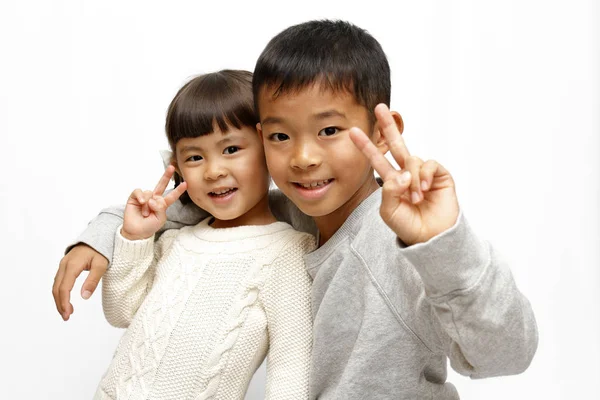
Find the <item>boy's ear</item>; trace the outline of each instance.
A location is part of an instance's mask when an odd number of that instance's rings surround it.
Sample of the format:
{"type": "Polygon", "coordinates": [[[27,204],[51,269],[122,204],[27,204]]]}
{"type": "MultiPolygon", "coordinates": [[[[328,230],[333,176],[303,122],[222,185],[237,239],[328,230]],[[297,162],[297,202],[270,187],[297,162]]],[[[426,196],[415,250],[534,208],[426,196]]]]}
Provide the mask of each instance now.
{"type": "MultiPolygon", "coordinates": [[[[386,154],[389,150],[389,146],[386,139],[383,134],[379,126],[378,122],[374,125],[372,141],[382,154],[386,154]]],[[[404,127],[403,120],[400,114],[395,111],[391,111],[392,116],[396,124],[398,130],[402,135],[404,127]]]]}
{"type": "Polygon", "coordinates": [[[260,122],[256,124],[256,129],[258,133],[259,137],[260,140],[263,141],[263,135],[261,123],[260,122]]]}

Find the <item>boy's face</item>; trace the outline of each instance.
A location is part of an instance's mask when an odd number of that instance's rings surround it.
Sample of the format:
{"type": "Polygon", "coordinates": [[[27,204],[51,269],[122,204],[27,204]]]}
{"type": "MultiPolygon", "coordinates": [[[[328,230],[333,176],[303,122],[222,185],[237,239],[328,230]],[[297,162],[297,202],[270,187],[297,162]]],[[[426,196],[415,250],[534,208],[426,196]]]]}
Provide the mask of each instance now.
{"type": "MultiPolygon", "coordinates": [[[[342,212],[346,218],[373,190],[374,177],[372,168],[365,156],[355,146],[349,137],[349,129],[354,126],[360,127],[364,132],[372,132],[373,128],[366,108],[358,104],[353,95],[345,92],[335,93],[329,90],[321,90],[320,85],[316,84],[296,93],[292,92],[273,97],[273,91],[265,88],[260,92],[258,100],[261,122],[257,127],[262,136],[268,168],[272,178],[281,191],[304,213],[313,217],[322,217],[342,212]]],[[[380,136],[372,134],[372,140],[377,140],[380,136]]]]}
{"type": "Polygon", "coordinates": [[[195,138],[180,139],[176,145],[177,170],[187,183],[187,192],[194,203],[221,221],[230,221],[231,226],[248,224],[245,219],[255,216],[252,211],[268,193],[269,181],[262,144],[255,128],[245,127],[238,129],[232,127],[224,134],[215,126],[213,133],[195,138]]]}

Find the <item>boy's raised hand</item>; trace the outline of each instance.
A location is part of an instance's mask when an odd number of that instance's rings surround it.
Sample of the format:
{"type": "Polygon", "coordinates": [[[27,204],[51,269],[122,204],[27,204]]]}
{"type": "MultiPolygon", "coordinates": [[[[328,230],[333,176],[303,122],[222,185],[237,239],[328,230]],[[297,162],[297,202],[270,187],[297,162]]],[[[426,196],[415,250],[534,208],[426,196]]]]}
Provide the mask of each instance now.
{"type": "Polygon", "coordinates": [[[391,154],[402,170],[395,169],[392,165],[370,140],[364,132],[358,128],[351,128],[350,136],[356,146],[364,153],[383,180],[382,203],[380,209],[381,217],[403,242],[409,245],[425,242],[453,226],[457,220],[459,209],[454,182],[449,172],[437,162],[432,160],[424,162],[418,157],[410,155],[399,130],[387,106],[380,103],[374,110],[382,133],[386,140],[391,154]]]}
{"type": "Polygon", "coordinates": [[[187,190],[187,185],[184,181],[168,194],[163,196],[169,182],[174,173],[175,169],[171,164],[166,170],[154,190],[155,191],[141,191],[139,188],[133,191],[128,200],[125,208],[123,226],[121,232],[122,236],[130,240],[139,240],[148,238],[155,234],[165,223],[167,219],[166,210],[170,206],[187,190]]]}

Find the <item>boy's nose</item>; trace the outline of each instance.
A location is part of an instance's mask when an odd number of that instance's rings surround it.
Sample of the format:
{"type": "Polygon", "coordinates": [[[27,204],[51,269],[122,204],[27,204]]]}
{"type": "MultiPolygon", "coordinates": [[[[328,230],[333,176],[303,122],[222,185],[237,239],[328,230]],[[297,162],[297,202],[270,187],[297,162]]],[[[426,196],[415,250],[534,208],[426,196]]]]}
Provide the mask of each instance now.
{"type": "Polygon", "coordinates": [[[292,168],[297,169],[308,169],[316,167],[321,164],[321,158],[319,155],[317,150],[307,142],[302,142],[297,145],[290,163],[292,168]]]}

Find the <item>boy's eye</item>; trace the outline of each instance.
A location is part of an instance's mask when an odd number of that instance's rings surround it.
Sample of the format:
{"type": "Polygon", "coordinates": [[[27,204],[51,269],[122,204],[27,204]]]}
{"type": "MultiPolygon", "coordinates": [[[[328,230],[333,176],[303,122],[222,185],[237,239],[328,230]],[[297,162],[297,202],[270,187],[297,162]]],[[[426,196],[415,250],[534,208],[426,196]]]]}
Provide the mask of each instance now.
{"type": "Polygon", "coordinates": [[[223,154],[233,154],[239,151],[240,150],[238,146],[228,146],[223,152],[223,154]]]}
{"type": "Polygon", "coordinates": [[[269,136],[269,139],[273,141],[280,142],[284,141],[289,140],[289,136],[287,134],[281,133],[274,133],[269,136]]]}
{"type": "Polygon", "coordinates": [[[186,161],[189,161],[194,162],[201,161],[203,159],[202,156],[197,155],[193,155],[186,159],[186,161]]]}
{"type": "Polygon", "coordinates": [[[331,136],[339,132],[339,129],[336,127],[327,127],[318,132],[320,137],[321,136],[331,136]]]}

